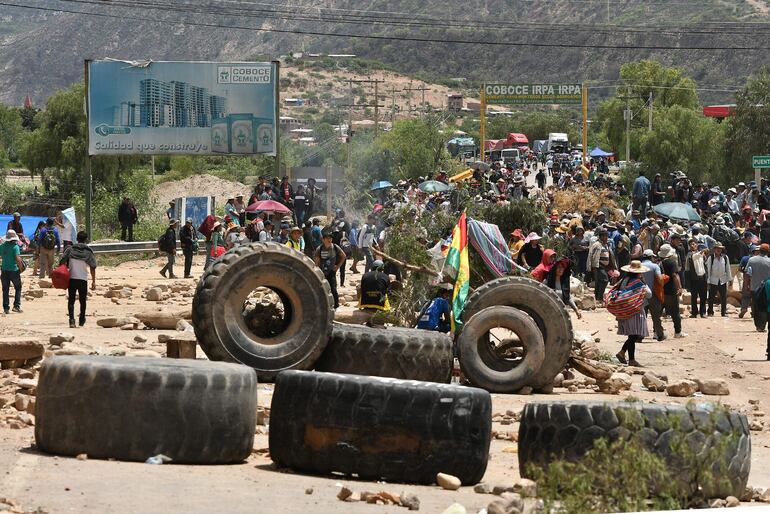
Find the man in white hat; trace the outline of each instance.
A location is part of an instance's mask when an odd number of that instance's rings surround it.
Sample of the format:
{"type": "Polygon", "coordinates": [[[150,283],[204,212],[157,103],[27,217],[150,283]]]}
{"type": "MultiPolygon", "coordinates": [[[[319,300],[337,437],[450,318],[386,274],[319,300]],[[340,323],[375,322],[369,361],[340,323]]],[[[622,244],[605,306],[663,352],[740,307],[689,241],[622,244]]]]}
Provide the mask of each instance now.
{"type": "Polygon", "coordinates": [[[674,338],[682,338],[688,335],[682,331],[682,322],[679,307],[679,299],[683,290],[679,275],[679,266],[677,252],[670,244],[663,244],[657,254],[661,261],[661,265],[663,274],[668,276],[668,281],[663,285],[664,297],[664,306],[667,313],[671,316],[675,331],[674,338]]]}
{"type": "Polygon", "coordinates": [[[13,311],[18,313],[22,312],[20,305],[21,301],[22,286],[21,277],[21,270],[25,267],[20,256],[19,238],[17,234],[14,230],[8,230],[5,237],[5,241],[0,246],[0,257],[2,260],[0,279],[2,286],[2,297],[4,314],[10,314],[10,287],[13,283],[15,295],[14,296],[13,311]]]}

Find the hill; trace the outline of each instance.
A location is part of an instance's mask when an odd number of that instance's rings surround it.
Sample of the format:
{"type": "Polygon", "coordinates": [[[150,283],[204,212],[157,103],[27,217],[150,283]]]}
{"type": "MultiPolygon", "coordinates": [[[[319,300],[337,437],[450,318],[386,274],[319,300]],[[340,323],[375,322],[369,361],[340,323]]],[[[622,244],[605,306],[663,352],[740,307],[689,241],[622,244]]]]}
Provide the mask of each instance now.
{"type": "MultiPolygon", "coordinates": [[[[205,0],[190,2],[114,0],[107,7],[99,0],[36,0],[28,4],[38,9],[0,6],[0,100],[17,106],[27,93],[39,105],[54,91],[82,78],[84,58],[114,57],[126,59],[189,60],[263,59],[287,54],[293,51],[349,53],[383,62],[396,71],[436,81],[440,78],[461,77],[476,85],[483,81],[570,82],[614,80],[622,63],[650,57],[685,69],[698,83],[718,86],[741,84],[747,75],[770,62],[768,0],[697,0],[689,1],[597,0],[540,2],[529,0],[407,0],[358,2],[345,0],[295,0],[289,7],[283,2],[254,3],[205,0]],[[697,50],[701,47],[745,48],[741,50],[697,50]],[[403,40],[369,39],[353,36],[395,37],[403,40]],[[92,13],[54,12],[59,9],[92,13]],[[438,41],[476,41],[472,44],[438,41]],[[686,24],[686,34],[675,27],[686,24]]],[[[703,97],[709,101],[730,100],[725,94],[714,90],[703,97]]]]}

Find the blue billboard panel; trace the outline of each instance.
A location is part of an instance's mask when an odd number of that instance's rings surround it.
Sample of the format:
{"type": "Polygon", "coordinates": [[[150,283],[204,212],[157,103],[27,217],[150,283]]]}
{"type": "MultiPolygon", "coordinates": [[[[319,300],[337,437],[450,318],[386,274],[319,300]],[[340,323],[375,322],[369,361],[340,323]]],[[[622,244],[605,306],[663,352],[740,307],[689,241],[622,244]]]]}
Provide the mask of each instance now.
{"type": "Polygon", "coordinates": [[[112,60],[88,61],[88,86],[87,101],[89,136],[89,155],[177,154],[200,155],[223,154],[258,154],[275,155],[277,140],[277,103],[278,63],[258,63],[162,62],[131,62],[112,60]]]}

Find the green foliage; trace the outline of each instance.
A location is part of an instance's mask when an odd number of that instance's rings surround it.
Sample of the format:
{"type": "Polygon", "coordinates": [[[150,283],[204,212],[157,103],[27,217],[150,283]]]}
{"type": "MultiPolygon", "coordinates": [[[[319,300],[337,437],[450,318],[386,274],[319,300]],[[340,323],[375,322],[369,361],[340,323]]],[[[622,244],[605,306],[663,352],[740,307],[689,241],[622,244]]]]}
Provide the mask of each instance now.
{"type": "Polygon", "coordinates": [[[770,155],[770,96],[770,67],[764,67],[749,79],[746,87],[736,95],[736,108],[734,116],[725,121],[725,135],[723,151],[726,157],[725,176],[729,173],[732,183],[753,177],[753,171],[751,167],[751,156],[756,155],[770,155]]]}
{"type": "MultiPolygon", "coordinates": [[[[90,240],[109,239],[117,239],[120,235],[120,225],[117,218],[117,210],[124,196],[131,198],[139,211],[139,222],[134,227],[134,236],[135,240],[151,241],[157,239],[166,226],[162,211],[151,194],[153,182],[149,172],[143,170],[121,175],[119,183],[110,188],[103,184],[97,185],[94,190],[92,210],[93,214],[93,233],[90,240]]],[[[72,198],[72,204],[80,219],[84,219],[85,198],[83,194],[74,194],[72,198]]]]}
{"type": "Polygon", "coordinates": [[[505,139],[510,132],[523,133],[527,136],[531,143],[535,140],[547,139],[550,132],[566,132],[572,144],[579,142],[581,135],[578,117],[578,112],[565,109],[551,112],[522,112],[516,113],[512,116],[498,116],[488,119],[486,126],[487,139],[505,139]]]}
{"type": "Polygon", "coordinates": [[[596,513],[678,509],[683,505],[677,498],[675,487],[664,459],[648,451],[642,444],[635,440],[630,441],[620,440],[609,444],[606,439],[599,439],[580,461],[575,463],[559,460],[552,463],[545,469],[533,466],[531,470],[532,477],[538,484],[538,494],[545,501],[547,513],[553,508],[558,512],[574,514],[592,514],[596,513]]]}
{"type": "MultiPolygon", "coordinates": [[[[645,131],[640,138],[640,160],[658,172],[666,173],[678,170],[683,170],[694,183],[700,183],[704,179],[718,176],[723,169],[722,147],[715,143],[723,139],[723,126],[699,112],[679,105],[674,105],[667,109],[656,111],[653,123],[653,131],[645,131]]],[[[734,177],[730,177],[730,184],[734,183],[734,177]]]]}
{"type": "Polygon", "coordinates": [[[34,187],[30,183],[22,184],[17,182],[6,181],[4,172],[0,176],[0,212],[12,212],[16,211],[25,198],[31,191],[34,187]]]}
{"type": "Polygon", "coordinates": [[[542,234],[548,222],[544,209],[531,199],[523,199],[518,201],[512,201],[507,204],[474,204],[469,212],[469,216],[498,226],[503,234],[508,234],[518,227],[525,233],[533,231],[542,234]]]}
{"type": "Polygon", "coordinates": [[[395,168],[393,172],[393,178],[400,179],[416,179],[421,176],[431,175],[436,171],[447,156],[444,146],[444,137],[438,129],[437,124],[429,117],[396,121],[394,128],[378,138],[377,143],[382,152],[391,154],[395,168]]]}

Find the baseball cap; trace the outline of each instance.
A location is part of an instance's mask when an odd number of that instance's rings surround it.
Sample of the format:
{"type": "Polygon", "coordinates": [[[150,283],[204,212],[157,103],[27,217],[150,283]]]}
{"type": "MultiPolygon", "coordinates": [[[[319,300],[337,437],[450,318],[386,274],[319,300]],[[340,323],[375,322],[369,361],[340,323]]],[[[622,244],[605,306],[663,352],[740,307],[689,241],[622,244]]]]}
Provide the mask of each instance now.
{"type": "Polygon", "coordinates": [[[651,249],[647,249],[643,251],[643,256],[648,257],[654,257],[655,255],[654,251],[651,249]]]}

